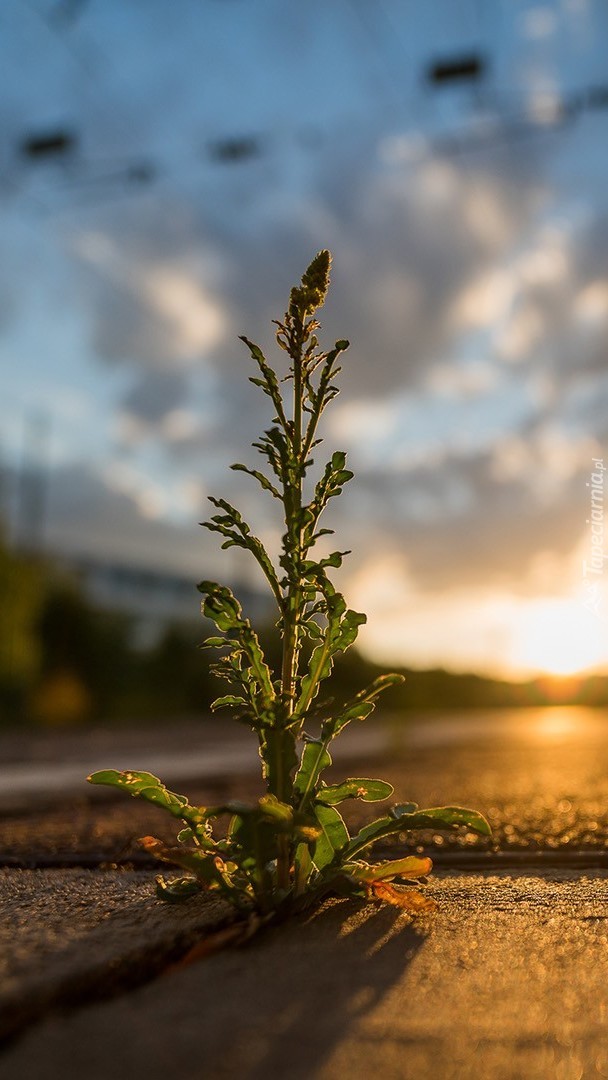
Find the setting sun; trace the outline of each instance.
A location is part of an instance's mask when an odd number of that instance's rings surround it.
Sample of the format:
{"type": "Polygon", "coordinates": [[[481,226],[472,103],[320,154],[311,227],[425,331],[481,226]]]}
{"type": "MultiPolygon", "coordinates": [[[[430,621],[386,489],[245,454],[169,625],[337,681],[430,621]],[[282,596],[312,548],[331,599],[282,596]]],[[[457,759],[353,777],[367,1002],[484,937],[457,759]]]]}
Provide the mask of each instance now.
{"type": "Polygon", "coordinates": [[[531,604],[522,612],[520,619],[520,629],[514,642],[511,660],[514,666],[531,671],[564,676],[592,669],[606,660],[606,625],[585,608],[579,599],[542,601],[531,604]]]}

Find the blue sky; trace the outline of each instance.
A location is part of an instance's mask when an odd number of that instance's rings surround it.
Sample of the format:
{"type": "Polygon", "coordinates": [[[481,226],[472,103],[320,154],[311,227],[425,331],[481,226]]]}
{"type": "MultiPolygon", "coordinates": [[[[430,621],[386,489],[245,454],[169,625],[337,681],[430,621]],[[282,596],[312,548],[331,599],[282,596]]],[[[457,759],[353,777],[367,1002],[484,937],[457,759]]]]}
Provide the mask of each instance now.
{"type": "Polygon", "coordinates": [[[608,9],[592,0],[545,4],[451,0],[409,6],[392,0],[316,3],[138,0],[7,0],[0,13],[1,102],[0,221],[4,258],[0,276],[1,443],[8,479],[4,510],[15,526],[15,484],[29,428],[41,414],[49,427],[42,453],[49,480],[45,542],[52,550],[85,553],[203,576],[252,574],[236,557],[220,558],[212,537],[198,528],[207,493],[225,493],[249,513],[272,549],[281,531],[244,476],[227,472],[229,462],[252,458],[247,446],[268,418],[246,379],[248,361],[236,336],[243,331],[272,349],[271,318],[282,314],[288,290],[317,249],[328,245],[334,254],[333,287],[323,320],[326,337],[349,336],[341,396],[326,421],[327,442],[347,449],[357,477],[333,515],[340,545],[354,549],[341,580],[350,602],[370,614],[361,644],[378,659],[512,673],[608,666],[608,589],[591,613],[581,566],[590,545],[586,486],[594,458],[608,457],[606,331],[608,324],[608,110],[601,108],[608,34],[608,9]],[[472,52],[487,58],[487,75],[478,86],[432,88],[425,76],[431,60],[472,52]],[[36,163],[19,153],[24,137],[56,129],[72,131],[79,141],[73,155],[36,163]],[[234,163],[217,158],[218,143],[245,139],[253,152],[234,163]],[[145,165],[149,181],[128,179],[145,165]]]}

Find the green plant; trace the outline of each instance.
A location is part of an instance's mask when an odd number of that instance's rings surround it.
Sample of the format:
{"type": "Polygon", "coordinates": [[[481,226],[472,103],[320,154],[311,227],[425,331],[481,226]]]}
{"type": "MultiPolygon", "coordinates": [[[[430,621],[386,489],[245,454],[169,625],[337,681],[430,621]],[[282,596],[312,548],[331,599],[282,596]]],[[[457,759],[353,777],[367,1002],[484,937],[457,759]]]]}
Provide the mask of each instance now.
{"type": "Polygon", "coordinates": [[[259,564],[277,605],[282,646],[281,671],[271,672],[255,632],[230,588],[205,580],[198,587],[204,597],[202,610],[222,635],[208,638],[204,645],[220,653],[214,672],[229,685],[230,693],[214,701],[213,709],[230,708],[257,736],[266,792],[254,806],[234,802],[212,807],[191,806],[185,797],[168,791],[156,777],[144,772],[101,771],[88,778],[93,783],[119,787],[168,811],[183,824],[174,847],[149,837],[141,842],[150,853],[187,871],[188,876],[171,881],[158,878],[159,895],[168,900],[180,900],[199,890],[215,890],[239,909],[265,915],[291,910],[333,891],[382,899],[412,910],[428,910],[433,904],[419,892],[401,887],[429,873],[431,859],[410,856],[374,866],[362,857],[376,841],[391,834],[422,829],[450,829],[461,824],[480,834],[490,834],[489,824],[479,813],[454,806],[421,810],[413,803],[399,804],[351,837],[337,806],[348,798],[373,802],[387,799],[394,789],[382,780],[355,777],[328,786],[321,777],[331,762],[330,745],[351,721],[362,721],[372,712],[381,693],[403,677],[385,674],[340,707],[316,700],[321,684],[330,677],[335,658],[351,647],[366,616],[349,608],[330,580],[328,570],[339,567],[347,552],[337,551],[316,559],[310,556],[318,540],[333,531],[319,526],[322,511],[352,477],[343,452],[334,452],[308,493],[306,481],[313,462],[310,454],[319,445],[318,426],[322,412],[338,392],[335,381],[348,342],[340,339],[328,353],[319,346],[315,313],[323,305],[329,285],[330,253],[321,250],[291,293],[287,313],[277,325],[276,340],[289,359],[287,372],[281,379],[256,344],[243,337],[258,370],[250,380],[270,398],[275,418],[255,446],[266,460],[268,473],[238,463],[231,468],[250,474],[282,507],[285,528],[278,568],[236,508],[224,499],[210,499],[218,512],[204,525],[224,537],[222,546],[247,548],[259,564]],[[214,838],[213,822],[226,815],[230,819],[226,836],[214,838]],[[318,737],[311,737],[303,730],[312,722],[320,726],[318,737]],[[292,383],[292,405],[288,406],[283,384],[292,383]],[[302,664],[302,647],[307,645],[308,663],[302,664]]]}

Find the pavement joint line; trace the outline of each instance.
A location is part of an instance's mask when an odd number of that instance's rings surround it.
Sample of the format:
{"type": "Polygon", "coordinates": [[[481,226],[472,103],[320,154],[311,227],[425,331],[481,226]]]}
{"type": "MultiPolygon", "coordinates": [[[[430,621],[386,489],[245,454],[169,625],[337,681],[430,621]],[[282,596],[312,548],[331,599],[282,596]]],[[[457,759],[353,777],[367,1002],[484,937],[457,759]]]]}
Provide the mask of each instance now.
{"type": "MultiPolygon", "coordinates": [[[[608,849],[568,850],[527,850],[474,852],[460,851],[435,851],[429,847],[427,853],[432,860],[434,868],[493,872],[500,869],[517,869],[586,868],[604,869],[608,867],[608,849]]],[[[135,852],[129,855],[118,855],[110,853],[84,853],[34,853],[26,856],[0,853],[0,868],[29,870],[80,869],[128,868],[145,870],[160,869],[159,861],[143,853],[135,852]]],[[[394,849],[375,852],[384,859],[394,853],[394,849]]]]}

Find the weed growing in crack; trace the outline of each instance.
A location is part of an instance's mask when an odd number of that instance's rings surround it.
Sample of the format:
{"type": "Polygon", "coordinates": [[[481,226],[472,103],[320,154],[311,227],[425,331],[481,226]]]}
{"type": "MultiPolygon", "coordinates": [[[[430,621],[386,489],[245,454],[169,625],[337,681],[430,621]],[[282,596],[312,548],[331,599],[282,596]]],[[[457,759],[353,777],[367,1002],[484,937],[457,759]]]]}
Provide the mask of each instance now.
{"type": "Polygon", "coordinates": [[[222,546],[247,548],[260,567],[276,604],[282,649],[281,673],[272,673],[253,628],[230,589],[211,581],[201,581],[202,610],[220,632],[203,644],[219,653],[214,672],[228,684],[229,693],[213,702],[213,709],[228,708],[256,734],[266,792],[253,806],[234,801],[211,807],[191,806],[186,797],[169,791],[157,777],[145,772],[104,770],[89,776],[90,783],[116,786],[167,811],[182,824],[174,847],[147,836],[142,846],[160,859],[187,872],[174,880],[158,879],[158,895],[169,901],[182,900],[203,889],[216,892],[240,910],[259,917],[285,914],[333,893],[375,898],[414,912],[430,910],[434,903],[411,884],[431,871],[431,859],[412,856],[378,864],[365,860],[374,842],[391,834],[427,829],[440,830],[463,826],[484,836],[491,830],[479,812],[458,807],[419,809],[415,803],[399,803],[351,837],[337,806],[345,800],[382,801],[392,796],[393,788],[383,780],[358,777],[327,785],[322,775],[331,763],[330,746],[350,722],[364,720],[374,709],[380,694],[403,677],[386,674],[341,705],[319,703],[319,689],[331,676],[334,660],[352,645],[366,616],[349,608],[328,576],[349,552],[337,551],[316,559],[313,553],[319,539],[333,531],[319,526],[323,512],[351,478],[343,451],[334,452],[314,482],[310,478],[321,415],[338,393],[336,381],[348,342],[340,339],[328,352],[319,346],[317,312],[324,302],[329,288],[330,254],[324,250],[314,258],[298,286],[291,290],[287,312],[277,325],[276,341],[288,360],[286,374],[278,374],[255,344],[243,336],[257,370],[249,380],[271,400],[273,421],[254,446],[264,459],[265,472],[239,463],[231,467],[249,474],[280,507],[284,526],[278,567],[237,509],[223,498],[210,499],[217,512],[204,525],[224,538],[222,546]],[[214,838],[214,822],[229,817],[227,836],[214,838]],[[304,729],[314,721],[321,728],[318,737],[310,737],[304,729]]]}

